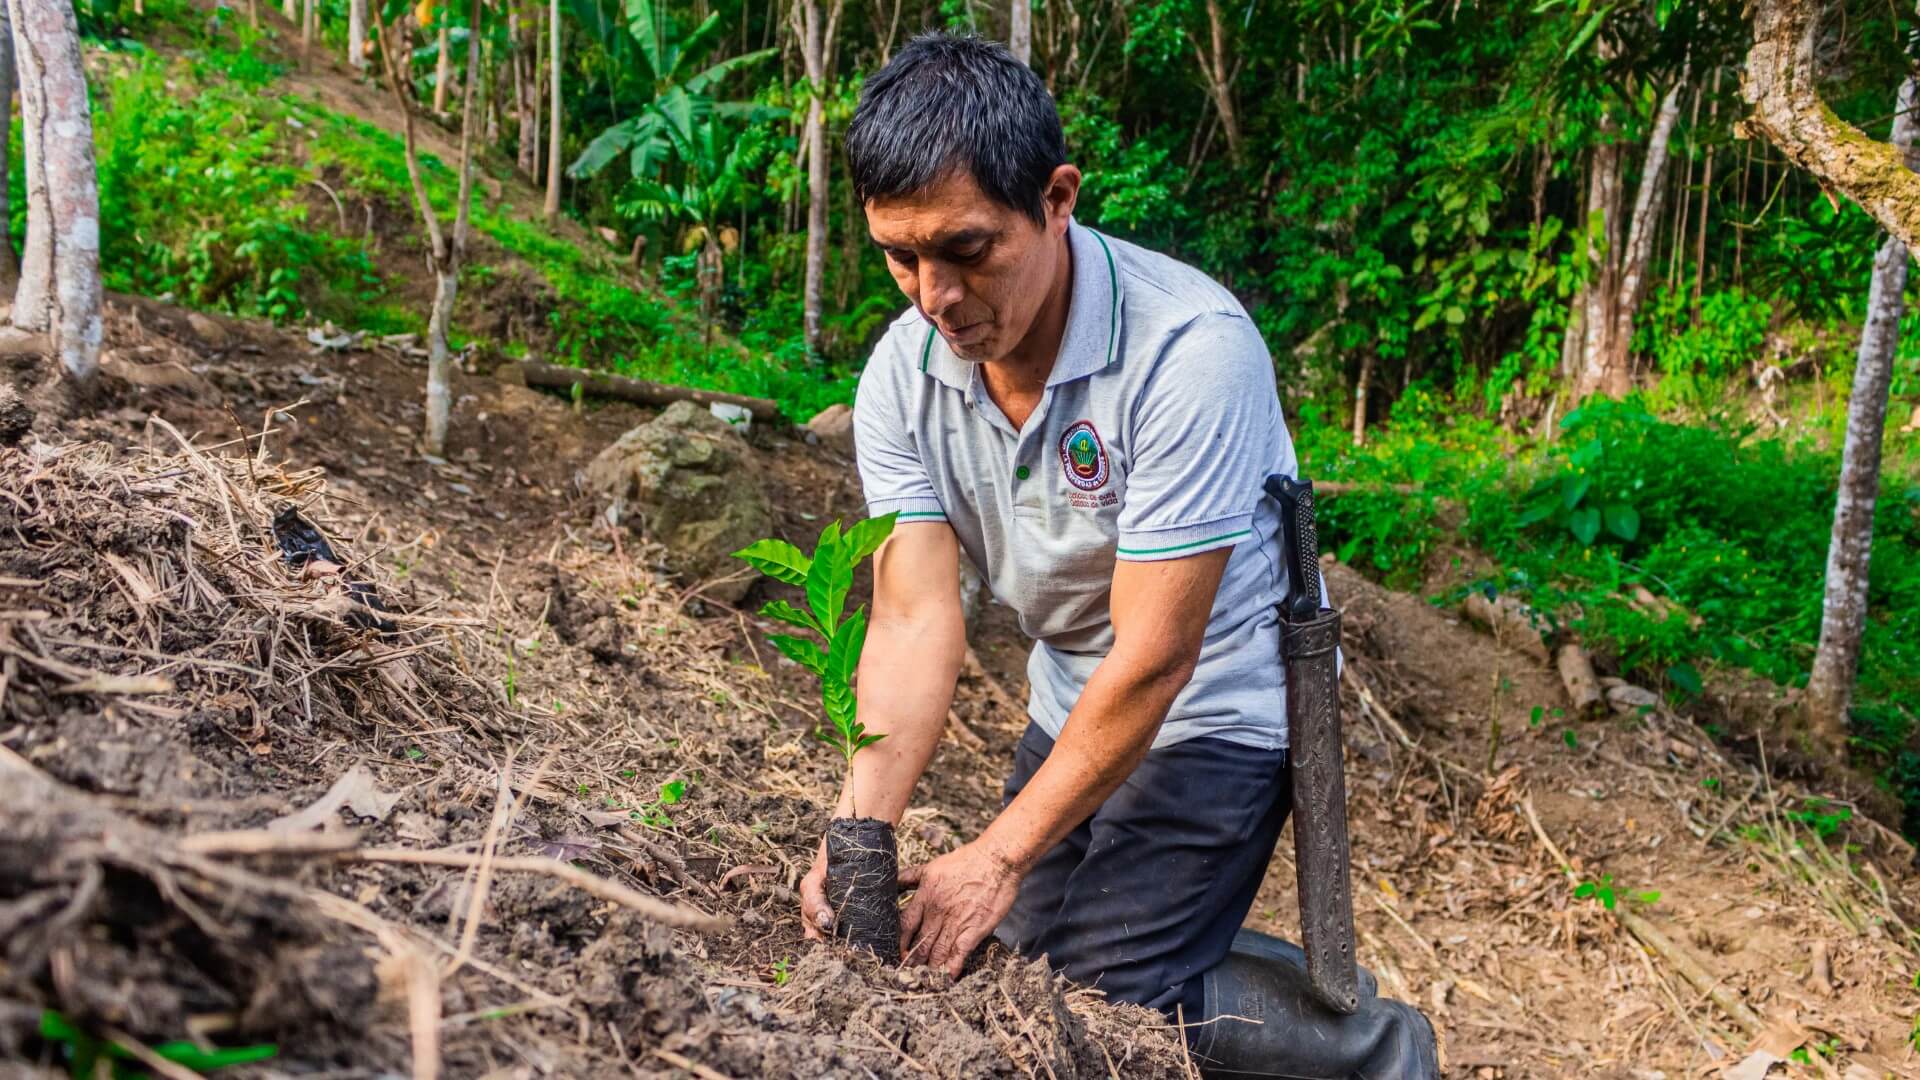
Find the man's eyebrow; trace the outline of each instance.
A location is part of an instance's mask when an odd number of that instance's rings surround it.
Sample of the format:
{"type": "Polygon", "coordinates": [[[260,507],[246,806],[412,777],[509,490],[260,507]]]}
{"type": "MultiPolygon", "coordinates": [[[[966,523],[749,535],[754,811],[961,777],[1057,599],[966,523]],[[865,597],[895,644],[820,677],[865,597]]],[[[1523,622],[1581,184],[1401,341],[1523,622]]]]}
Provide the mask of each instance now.
{"type": "MultiPolygon", "coordinates": [[[[985,228],[966,228],[955,232],[936,236],[927,248],[936,250],[957,248],[990,241],[999,235],[997,230],[985,228]]],[[[912,250],[907,246],[888,243],[870,234],[869,238],[876,246],[886,250],[912,250]]]]}

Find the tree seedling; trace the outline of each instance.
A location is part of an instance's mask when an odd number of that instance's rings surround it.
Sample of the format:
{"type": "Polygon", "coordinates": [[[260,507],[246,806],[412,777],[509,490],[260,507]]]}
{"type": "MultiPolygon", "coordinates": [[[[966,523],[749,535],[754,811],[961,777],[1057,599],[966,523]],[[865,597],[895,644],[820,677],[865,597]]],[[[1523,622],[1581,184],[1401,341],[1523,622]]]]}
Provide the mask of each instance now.
{"type": "Polygon", "coordinates": [[[819,678],[826,722],[815,727],[815,736],[839,752],[846,766],[852,816],[830,820],[827,831],[827,899],[833,913],[833,931],[857,947],[867,948],[887,962],[899,961],[898,856],[892,823],[859,816],[851,769],[856,753],[883,738],[860,723],[853,683],[868,626],[865,608],[845,609],[856,565],[877,551],[895,526],[896,515],[889,514],[844,528],[837,520],[824,528],[811,556],[786,541],[767,538],[734,554],[772,579],[805,590],[805,608],[777,598],[762,607],[761,615],[804,632],[770,636],[774,648],[819,678]]]}

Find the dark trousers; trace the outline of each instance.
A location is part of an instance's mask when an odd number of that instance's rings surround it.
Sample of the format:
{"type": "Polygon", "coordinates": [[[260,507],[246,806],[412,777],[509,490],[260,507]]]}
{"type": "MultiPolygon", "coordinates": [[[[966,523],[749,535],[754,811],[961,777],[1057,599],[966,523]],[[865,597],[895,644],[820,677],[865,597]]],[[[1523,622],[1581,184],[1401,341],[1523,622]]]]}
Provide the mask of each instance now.
{"type": "MultiPolygon", "coordinates": [[[[1052,966],[1077,982],[1104,990],[1109,998],[1171,1012],[1180,1004],[1191,1021],[1201,1014],[1201,975],[1224,959],[1255,898],[1292,801],[1286,750],[1260,750],[1213,738],[1198,738],[1152,751],[1096,812],[1036,864],[1022,883],[1013,908],[995,933],[1001,942],[1024,955],[1049,957],[1052,966]]],[[[1054,741],[1030,723],[1018,746],[1014,768],[1004,788],[1008,803],[1021,791],[1051,750],[1054,741]]]]}

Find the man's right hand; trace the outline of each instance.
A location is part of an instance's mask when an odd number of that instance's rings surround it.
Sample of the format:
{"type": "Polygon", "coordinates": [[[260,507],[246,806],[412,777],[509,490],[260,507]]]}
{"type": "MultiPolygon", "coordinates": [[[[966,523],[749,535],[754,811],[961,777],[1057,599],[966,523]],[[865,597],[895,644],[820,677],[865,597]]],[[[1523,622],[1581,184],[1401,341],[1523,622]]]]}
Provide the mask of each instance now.
{"type": "Polygon", "coordinates": [[[800,882],[799,890],[804,934],[808,940],[823,940],[833,929],[834,917],[825,892],[827,869],[826,846],[823,838],[811,866],[800,882]]]}

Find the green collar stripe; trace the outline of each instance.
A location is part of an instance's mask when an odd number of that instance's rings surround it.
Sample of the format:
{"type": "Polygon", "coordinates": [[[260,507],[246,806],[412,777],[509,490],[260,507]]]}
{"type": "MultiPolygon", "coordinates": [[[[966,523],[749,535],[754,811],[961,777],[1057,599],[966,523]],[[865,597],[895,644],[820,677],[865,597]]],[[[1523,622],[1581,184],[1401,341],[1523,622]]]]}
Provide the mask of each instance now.
{"type": "Polygon", "coordinates": [[[931,353],[937,330],[936,326],[929,321],[929,332],[923,348],[923,353],[919,370],[923,373],[927,372],[931,353]]]}
{"type": "Polygon", "coordinates": [[[1139,549],[1117,548],[1117,554],[1133,556],[1161,554],[1194,548],[1226,540],[1243,538],[1252,534],[1250,529],[1219,536],[1166,547],[1147,549],[1139,549]]]}
{"type": "Polygon", "coordinates": [[[1107,241],[1097,232],[1091,234],[1098,240],[1105,253],[1109,270],[1112,298],[1112,305],[1110,313],[1109,341],[1107,348],[1107,365],[1114,363],[1117,331],[1117,314],[1119,291],[1115,262],[1107,241]]]}
{"type": "Polygon", "coordinates": [[[901,512],[896,515],[896,520],[901,520],[919,518],[945,518],[944,511],[913,511],[911,512],[901,512]]]}

